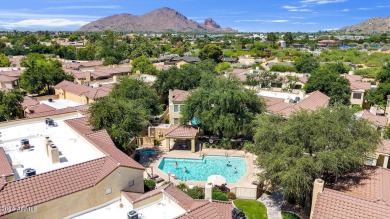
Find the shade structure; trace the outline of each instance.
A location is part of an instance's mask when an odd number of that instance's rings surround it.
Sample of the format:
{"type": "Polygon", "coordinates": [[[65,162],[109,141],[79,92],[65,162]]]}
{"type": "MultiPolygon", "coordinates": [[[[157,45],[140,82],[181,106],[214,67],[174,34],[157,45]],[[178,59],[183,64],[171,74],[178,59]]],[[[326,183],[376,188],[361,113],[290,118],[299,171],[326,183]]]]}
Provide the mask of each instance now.
{"type": "Polygon", "coordinates": [[[208,177],[207,182],[212,184],[215,185],[220,186],[224,184],[226,184],[226,178],[221,175],[212,175],[208,177]]]}

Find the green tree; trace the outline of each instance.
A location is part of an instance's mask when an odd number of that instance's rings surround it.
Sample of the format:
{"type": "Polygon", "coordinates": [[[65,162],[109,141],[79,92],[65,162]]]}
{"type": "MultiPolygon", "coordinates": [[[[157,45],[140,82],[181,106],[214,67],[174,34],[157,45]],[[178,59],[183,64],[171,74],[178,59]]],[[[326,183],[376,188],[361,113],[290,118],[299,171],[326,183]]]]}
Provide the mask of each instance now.
{"type": "Polygon", "coordinates": [[[220,73],[227,70],[231,69],[231,64],[227,62],[223,62],[218,64],[217,65],[215,69],[218,73],[220,73]]]}
{"type": "Polygon", "coordinates": [[[0,91],[0,121],[6,121],[15,119],[20,118],[23,116],[21,103],[23,102],[23,95],[19,90],[15,89],[5,93],[0,91]]]}
{"type": "Polygon", "coordinates": [[[192,93],[191,96],[186,99],[183,114],[181,119],[181,123],[185,124],[195,118],[199,119],[201,122],[200,127],[204,130],[218,135],[220,138],[225,137],[229,138],[249,134],[251,123],[257,113],[261,113],[263,109],[263,104],[260,99],[256,95],[254,91],[244,89],[237,79],[233,77],[225,78],[226,77],[220,78],[213,76],[207,76],[202,79],[201,86],[192,93]]]}
{"type": "Polygon", "coordinates": [[[139,105],[143,106],[147,110],[153,115],[159,115],[162,110],[162,106],[158,103],[160,102],[160,98],[157,93],[156,90],[150,87],[144,82],[140,80],[133,78],[127,77],[123,77],[118,84],[116,84],[110,95],[112,97],[115,99],[122,99],[135,102],[139,105]]]}
{"type": "Polygon", "coordinates": [[[214,44],[206,44],[199,52],[199,58],[203,60],[210,59],[211,59],[218,63],[222,61],[223,56],[223,52],[221,48],[218,46],[214,44]]]}
{"type": "Polygon", "coordinates": [[[277,37],[275,33],[271,32],[267,33],[267,41],[272,42],[270,43],[275,43],[277,39],[277,37]]]}
{"type": "Polygon", "coordinates": [[[288,46],[292,44],[294,42],[294,38],[292,33],[291,32],[287,32],[284,36],[283,38],[288,46]]]}
{"type": "Polygon", "coordinates": [[[73,76],[66,74],[62,68],[62,65],[59,61],[55,60],[48,59],[44,56],[36,55],[37,54],[32,54],[22,61],[22,63],[27,69],[22,74],[20,78],[20,84],[23,89],[30,93],[34,94],[38,94],[43,91],[46,93],[51,93],[51,87],[59,83],[64,80],[73,81],[73,76]]]}
{"type": "Polygon", "coordinates": [[[340,103],[346,105],[350,105],[350,97],[351,91],[349,81],[333,69],[332,68],[327,68],[326,64],[312,73],[303,89],[309,93],[318,90],[330,97],[330,104],[340,103]]]}
{"type": "Polygon", "coordinates": [[[368,155],[372,154],[380,141],[379,133],[373,129],[371,125],[368,121],[360,119],[355,119],[353,110],[346,106],[339,106],[331,108],[324,108],[314,112],[302,111],[293,115],[287,120],[279,116],[263,114],[259,116],[253,124],[255,130],[254,143],[245,145],[245,149],[257,155],[259,168],[266,170],[261,173],[261,179],[271,183],[273,188],[283,188],[284,195],[294,199],[303,206],[310,206],[310,202],[313,182],[316,178],[322,178],[329,186],[336,182],[343,175],[359,171],[363,167],[368,155]]]}
{"type": "Polygon", "coordinates": [[[11,63],[10,62],[8,58],[5,54],[1,53],[0,54],[0,67],[9,67],[11,63]]]}
{"type": "Polygon", "coordinates": [[[94,128],[98,130],[102,129],[106,129],[109,134],[117,146],[123,149],[127,148],[130,142],[131,138],[138,136],[140,133],[148,123],[149,116],[147,110],[141,105],[134,101],[127,100],[121,99],[115,99],[111,97],[107,97],[94,102],[91,106],[89,110],[91,115],[89,118],[89,122],[94,128]]]}
{"type": "Polygon", "coordinates": [[[380,83],[377,88],[373,90],[369,90],[366,95],[365,98],[369,104],[373,105],[377,104],[385,108],[387,100],[387,95],[389,95],[390,93],[390,83],[380,83]]]}
{"type": "Polygon", "coordinates": [[[316,69],[320,67],[320,63],[318,59],[312,55],[306,54],[295,60],[294,65],[297,71],[303,73],[311,73],[316,69]]]}
{"type": "Polygon", "coordinates": [[[151,60],[147,57],[145,56],[141,56],[139,57],[134,59],[131,64],[132,65],[131,72],[134,73],[137,71],[139,71],[142,73],[150,74],[155,75],[157,74],[157,71],[151,60]]]}
{"type": "Polygon", "coordinates": [[[188,90],[193,89],[199,86],[202,76],[207,75],[216,75],[215,67],[215,63],[209,60],[206,60],[193,64],[186,65],[180,69],[173,67],[166,71],[161,71],[157,76],[157,80],[155,84],[158,91],[161,96],[167,96],[169,89],[177,89],[188,90]]]}

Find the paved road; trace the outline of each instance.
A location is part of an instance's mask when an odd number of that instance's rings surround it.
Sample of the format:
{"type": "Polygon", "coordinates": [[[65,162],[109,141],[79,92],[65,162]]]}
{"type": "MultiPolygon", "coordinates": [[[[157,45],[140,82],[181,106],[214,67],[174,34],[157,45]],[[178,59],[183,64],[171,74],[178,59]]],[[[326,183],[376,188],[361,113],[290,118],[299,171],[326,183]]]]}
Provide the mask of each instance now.
{"type": "Polygon", "coordinates": [[[283,200],[283,196],[281,193],[281,191],[276,191],[271,194],[272,195],[266,195],[264,192],[263,195],[257,200],[263,203],[267,207],[267,211],[268,219],[282,219],[281,210],[281,208],[283,200]]]}

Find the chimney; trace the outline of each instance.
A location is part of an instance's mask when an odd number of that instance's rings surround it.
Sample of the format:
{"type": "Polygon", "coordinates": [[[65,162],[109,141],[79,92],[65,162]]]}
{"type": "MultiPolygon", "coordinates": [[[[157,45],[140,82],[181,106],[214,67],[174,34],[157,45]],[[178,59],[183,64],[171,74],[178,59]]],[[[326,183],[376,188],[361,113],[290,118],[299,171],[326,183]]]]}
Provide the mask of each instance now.
{"type": "Polygon", "coordinates": [[[318,194],[323,192],[324,186],[324,181],[321,179],[317,179],[314,181],[313,190],[312,203],[311,207],[310,218],[312,218],[318,195],[318,194]]]}
{"type": "Polygon", "coordinates": [[[212,191],[213,185],[210,183],[206,183],[205,188],[205,198],[206,200],[210,200],[211,202],[212,198],[212,191]]]}
{"type": "Polygon", "coordinates": [[[47,135],[45,138],[45,148],[46,156],[49,156],[49,148],[52,143],[53,145],[53,143],[49,138],[47,135]]]}
{"type": "Polygon", "coordinates": [[[52,163],[59,163],[59,151],[57,147],[53,144],[51,144],[49,148],[49,158],[51,159],[52,163]]]}
{"type": "Polygon", "coordinates": [[[91,80],[91,72],[87,71],[86,74],[86,82],[90,82],[91,80]]]}

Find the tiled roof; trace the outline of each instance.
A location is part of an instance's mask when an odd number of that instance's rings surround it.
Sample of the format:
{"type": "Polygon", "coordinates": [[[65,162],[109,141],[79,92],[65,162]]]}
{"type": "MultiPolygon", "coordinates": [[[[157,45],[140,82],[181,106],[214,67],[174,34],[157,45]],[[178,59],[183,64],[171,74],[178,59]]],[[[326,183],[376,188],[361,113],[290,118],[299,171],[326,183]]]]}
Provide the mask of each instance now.
{"type": "Polygon", "coordinates": [[[125,197],[127,199],[132,203],[136,203],[144,200],[150,197],[152,197],[163,192],[164,189],[170,185],[170,184],[167,185],[160,188],[158,188],[154,190],[144,193],[128,192],[122,191],[122,193],[125,197]]]}
{"type": "Polygon", "coordinates": [[[70,92],[79,95],[83,95],[89,98],[90,99],[95,99],[107,96],[111,91],[113,87],[108,86],[100,87],[95,88],[84,85],[82,85],[67,81],[63,81],[55,86],[53,87],[56,89],[62,89],[68,92],[70,92]]]}
{"type": "Polygon", "coordinates": [[[21,103],[23,109],[27,107],[34,106],[39,104],[39,101],[37,101],[34,99],[28,96],[25,96],[23,101],[22,104],[21,103]]]}
{"type": "Polygon", "coordinates": [[[204,202],[204,204],[199,206],[199,207],[176,218],[179,219],[211,219],[209,218],[218,219],[231,219],[232,217],[232,211],[233,207],[231,202],[213,201],[211,202],[204,202]]]}
{"type": "Polygon", "coordinates": [[[267,111],[274,114],[279,114],[288,117],[292,115],[292,114],[301,110],[315,111],[316,110],[323,107],[327,107],[329,103],[329,97],[319,91],[314,91],[316,92],[309,93],[307,97],[298,103],[297,104],[281,102],[277,102],[276,104],[269,106],[267,106],[267,111]]]}
{"type": "Polygon", "coordinates": [[[0,177],[3,176],[9,176],[14,175],[14,173],[12,169],[12,167],[3,148],[4,147],[0,147],[0,177]]]}
{"type": "Polygon", "coordinates": [[[358,176],[352,177],[347,181],[334,185],[339,191],[328,189],[324,189],[324,191],[318,195],[313,215],[313,219],[333,218],[340,219],[349,218],[353,219],[364,218],[376,218],[380,219],[389,218],[390,210],[390,170],[376,167],[367,167],[363,172],[358,174],[358,176]]]}
{"type": "Polygon", "coordinates": [[[383,127],[387,125],[387,117],[383,116],[373,115],[370,111],[366,110],[363,110],[361,118],[363,118],[371,122],[376,126],[380,126],[383,127]]]}
{"type": "Polygon", "coordinates": [[[26,115],[27,118],[35,118],[44,117],[48,117],[56,115],[64,114],[69,113],[83,112],[87,110],[88,110],[89,106],[87,105],[81,105],[79,106],[73,107],[69,107],[62,109],[56,109],[54,110],[37,113],[29,114],[26,115]]]}
{"type": "Polygon", "coordinates": [[[104,153],[112,158],[121,166],[138,169],[144,170],[145,168],[137,162],[125,154],[117,148],[112,140],[106,130],[94,131],[88,123],[88,118],[84,117],[80,118],[68,120],[64,122],[85,138],[104,153]]]}
{"type": "Polygon", "coordinates": [[[24,71],[25,70],[14,70],[12,71],[2,71],[1,70],[0,75],[4,75],[5,76],[19,78],[24,71]]]}
{"type": "Polygon", "coordinates": [[[368,82],[362,82],[356,81],[352,81],[351,83],[350,81],[350,86],[352,90],[370,90],[371,88],[371,84],[368,82]]]}
{"type": "Polygon", "coordinates": [[[326,95],[322,93],[319,91],[315,91],[313,92],[308,94],[309,96],[304,99],[297,104],[296,105],[295,107],[302,109],[313,111],[317,110],[319,108],[323,107],[327,107],[329,103],[330,98],[326,95]]]}
{"type": "Polygon", "coordinates": [[[28,108],[30,112],[30,114],[39,113],[41,113],[53,111],[57,110],[57,109],[52,107],[45,104],[40,104],[38,105],[32,106],[28,107],[28,108]]]}
{"type": "Polygon", "coordinates": [[[357,219],[366,218],[385,219],[389,218],[390,212],[390,207],[385,205],[380,204],[351,196],[345,194],[345,193],[329,189],[325,189],[323,192],[318,195],[312,219],[357,219]]]}
{"type": "Polygon", "coordinates": [[[284,99],[282,98],[278,98],[270,97],[262,96],[261,99],[262,97],[265,101],[265,105],[268,107],[275,105],[279,103],[283,103],[284,101],[284,99]]]}
{"type": "Polygon", "coordinates": [[[388,140],[383,140],[379,146],[376,151],[380,153],[387,154],[389,154],[390,156],[390,140],[386,139],[388,140]]]}
{"type": "MultiPolygon", "coordinates": [[[[21,206],[30,207],[80,191],[91,187],[97,184],[117,167],[115,162],[109,157],[102,158],[82,163],[63,168],[29,177],[7,183],[0,192],[0,202],[2,206],[4,206],[16,208],[21,206]]],[[[0,211],[0,215],[4,215],[11,212],[0,211]]]]}
{"type": "Polygon", "coordinates": [[[205,202],[209,202],[206,200],[196,200],[192,198],[182,191],[174,186],[173,184],[169,184],[163,191],[163,193],[166,195],[182,208],[187,211],[190,211],[198,207],[204,203],[205,202]]]}
{"type": "Polygon", "coordinates": [[[189,95],[190,97],[190,92],[188,91],[181,90],[175,89],[172,92],[172,100],[176,102],[181,102],[185,100],[189,95]]]}
{"type": "Polygon", "coordinates": [[[171,125],[166,134],[164,135],[167,137],[195,137],[198,133],[198,129],[194,128],[194,127],[179,125],[171,125]]]}
{"type": "Polygon", "coordinates": [[[12,77],[4,75],[0,75],[0,82],[12,82],[18,80],[18,78],[14,77],[12,77]]]}

